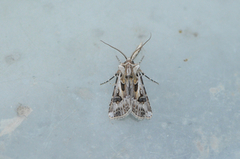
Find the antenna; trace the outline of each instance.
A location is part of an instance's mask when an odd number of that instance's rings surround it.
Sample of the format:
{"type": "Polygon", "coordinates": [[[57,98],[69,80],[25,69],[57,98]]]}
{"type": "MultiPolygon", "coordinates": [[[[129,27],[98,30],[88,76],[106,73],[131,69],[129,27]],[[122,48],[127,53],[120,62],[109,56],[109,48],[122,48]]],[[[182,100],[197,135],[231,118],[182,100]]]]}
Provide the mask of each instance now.
{"type": "Polygon", "coordinates": [[[101,40],[100,41],[114,49],[120,52],[125,58],[127,61],[127,58],[125,54],[118,49],[105,42],[101,40]]]}
{"type": "Polygon", "coordinates": [[[142,44],[140,44],[137,48],[133,53],[134,54],[132,54],[130,59],[133,60],[135,59],[138,54],[141,50],[144,45],[151,39],[152,35],[150,32],[150,36],[148,40],[142,44]]]}

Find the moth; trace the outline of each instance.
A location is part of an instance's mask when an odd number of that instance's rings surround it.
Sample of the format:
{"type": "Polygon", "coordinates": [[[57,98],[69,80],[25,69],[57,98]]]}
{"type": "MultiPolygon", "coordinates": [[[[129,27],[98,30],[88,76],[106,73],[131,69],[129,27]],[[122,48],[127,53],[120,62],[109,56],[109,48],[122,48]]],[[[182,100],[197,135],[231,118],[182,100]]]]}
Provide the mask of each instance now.
{"type": "Polygon", "coordinates": [[[143,81],[142,76],[144,76],[153,82],[157,84],[157,82],[151,79],[146,75],[142,71],[140,68],[140,64],[145,56],[143,56],[139,63],[135,64],[134,61],[144,45],[151,39],[151,35],[150,37],[145,43],[141,43],[132,54],[128,59],[123,52],[107,43],[101,40],[105,44],[116,50],[122,54],[126,60],[124,63],[121,63],[118,57],[116,56],[119,62],[118,70],[115,75],[105,82],[100,85],[107,83],[115,77],[116,77],[116,80],[111,100],[109,107],[108,115],[110,119],[119,119],[123,118],[127,116],[131,113],[135,117],[140,120],[145,119],[143,118],[150,119],[152,116],[152,110],[150,104],[145,87],[143,81]]]}

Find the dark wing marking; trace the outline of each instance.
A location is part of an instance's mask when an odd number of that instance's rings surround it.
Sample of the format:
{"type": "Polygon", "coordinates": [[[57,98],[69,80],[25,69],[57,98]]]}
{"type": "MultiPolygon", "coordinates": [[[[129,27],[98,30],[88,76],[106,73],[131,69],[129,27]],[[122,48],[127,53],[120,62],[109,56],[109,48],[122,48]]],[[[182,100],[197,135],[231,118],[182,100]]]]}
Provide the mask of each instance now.
{"type": "Polygon", "coordinates": [[[121,77],[121,71],[118,71],[114,88],[111,101],[109,106],[109,110],[108,115],[110,119],[118,119],[123,118],[128,115],[131,111],[131,106],[130,101],[131,103],[131,99],[128,95],[126,98],[126,83],[123,83],[123,80],[120,79],[124,77],[121,77]]]}
{"type": "Polygon", "coordinates": [[[138,75],[134,78],[137,78],[137,82],[135,83],[134,84],[134,96],[132,102],[132,115],[136,117],[136,118],[140,120],[145,119],[143,118],[150,119],[152,116],[152,111],[148,97],[146,92],[142,78],[142,76],[141,72],[136,74],[138,75]]]}

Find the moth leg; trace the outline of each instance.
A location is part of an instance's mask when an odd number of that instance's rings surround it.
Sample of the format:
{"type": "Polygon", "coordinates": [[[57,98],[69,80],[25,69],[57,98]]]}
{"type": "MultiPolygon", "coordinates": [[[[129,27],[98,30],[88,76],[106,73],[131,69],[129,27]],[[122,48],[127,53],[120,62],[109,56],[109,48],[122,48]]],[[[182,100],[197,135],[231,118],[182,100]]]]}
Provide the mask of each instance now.
{"type": "Polygon", "coordinates": [[[159,83],[150,78],[146,75],[143,73],[141,74],[144,75],[146,78],[159,85],[159,83]]]}
{"type": "Polygon", "coordinates": [[[107,81],[100,84],[101,85],[105,84],[113,79],[116,75],[113,76],[108,80],[107,81]]]}

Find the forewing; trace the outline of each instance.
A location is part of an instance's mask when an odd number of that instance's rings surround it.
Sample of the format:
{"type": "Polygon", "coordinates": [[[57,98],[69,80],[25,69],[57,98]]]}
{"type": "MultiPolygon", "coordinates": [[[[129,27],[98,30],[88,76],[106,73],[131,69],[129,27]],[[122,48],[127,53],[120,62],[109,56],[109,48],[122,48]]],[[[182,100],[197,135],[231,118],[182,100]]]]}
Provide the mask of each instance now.
{"type": "Polygon", "coordinates": [[[132,102],[132,115],[136,117],[136,118],[140,120],[145,119],[143,118],[150,119],[152,116],[152,111],[148,97],[146,92],[142,78],[141,72],[139,73],[137,73],[135,78],[134,81],[134,96],[132,102]]]}
{"type": "Polygon", "coordinates": [[[126,85],[125,80],[122,79],[125,77],[121,76],[121,71],[118,71],[114,88],[111,101],[109,106],[109,110],[108,115],[110,119],[118,119],[123,118],[128,115],[131,111],[131,103],[130,105],[131,100],[129,96],[126,96],[126,85]]]}

